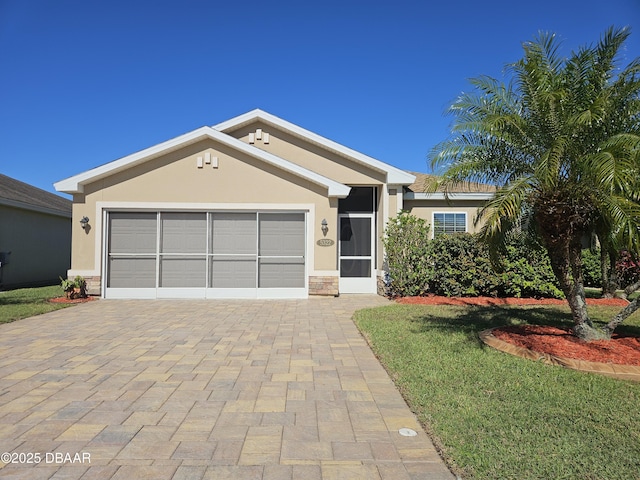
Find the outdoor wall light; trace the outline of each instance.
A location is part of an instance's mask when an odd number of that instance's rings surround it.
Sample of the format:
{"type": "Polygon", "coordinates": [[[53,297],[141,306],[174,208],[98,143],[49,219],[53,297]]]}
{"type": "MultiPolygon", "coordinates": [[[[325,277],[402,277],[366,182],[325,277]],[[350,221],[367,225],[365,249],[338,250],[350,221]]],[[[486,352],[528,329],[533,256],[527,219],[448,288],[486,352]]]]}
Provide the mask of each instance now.
{"type": "Polygon", "coordinates": [[[321,229],[324,237],[325,235],[326,237],[328,230],[328,223],[326,219],[323,219],[321,223],[321,229]]]}
{"type": "Polygon", "coordinates": [[[89,222],[89,218],[86,216],[82,216],[84,217],[80,220],[81,226],[85,231],[87,229],[89,222]]]}

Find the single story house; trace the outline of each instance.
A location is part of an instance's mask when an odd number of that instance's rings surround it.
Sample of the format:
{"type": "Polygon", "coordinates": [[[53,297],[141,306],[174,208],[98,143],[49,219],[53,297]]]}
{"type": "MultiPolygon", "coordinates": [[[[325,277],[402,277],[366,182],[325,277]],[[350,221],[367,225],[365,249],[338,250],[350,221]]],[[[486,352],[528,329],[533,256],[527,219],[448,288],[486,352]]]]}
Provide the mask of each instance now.
{"type": "Polygon", "coordinates": [[[255,110],[210,127],[204,127],[56,183],[55,189],[73,195],[72,264],[68,276],[82,275],[87,279],[90,292],[108,298],[304,298],[310,295],[337,295],[341,293],[375,293],[383,273],[383,249],[381,240],[386,222],[406,208],[444,231],[471,231],[474,212],[491,194],[486,192],[461,192],[446,200],[442,192],[427,194],[422,187],[426,177],[407,172],[351,149],[266,112],[255,110]]]}
{"type": "Polygon", "coordinates": [[[4,289],[55,284],[59,282],[59,276],[65,276],[71,264],[71,232],[72,202],[67,199],[4,175],[0,174],[0,288],[4,289]]]}

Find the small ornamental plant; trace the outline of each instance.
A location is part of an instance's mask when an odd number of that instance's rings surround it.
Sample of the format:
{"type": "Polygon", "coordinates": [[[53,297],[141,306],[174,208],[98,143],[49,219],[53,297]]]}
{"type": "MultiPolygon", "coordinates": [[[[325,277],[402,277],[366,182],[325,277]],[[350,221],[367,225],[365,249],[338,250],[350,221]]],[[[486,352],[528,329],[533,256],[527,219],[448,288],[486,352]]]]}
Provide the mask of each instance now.
{"type": "Polygon", "coordinates": [[[72,299],[83,298],[87,297],[86,288],[86,283],[85,279],[81,276],[76,276],[73,280],[69,279],[63,279],[59,277],[61,281],[61,287],[65,293],[66,299],[72,299]]]}

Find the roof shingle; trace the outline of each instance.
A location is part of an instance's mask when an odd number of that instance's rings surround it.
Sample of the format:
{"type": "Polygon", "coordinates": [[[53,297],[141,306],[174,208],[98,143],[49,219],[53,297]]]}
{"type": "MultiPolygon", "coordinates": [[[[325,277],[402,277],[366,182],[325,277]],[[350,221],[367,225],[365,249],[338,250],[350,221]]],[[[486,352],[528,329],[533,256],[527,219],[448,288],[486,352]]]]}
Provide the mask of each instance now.
{"type": "MultiPolygon", "coordinates": [[[[474,182],[467,182],[465,183],[461,183],[454,188],[449,190],[449,193],[492,193],[496,191],[496,187],[492,185],[476,183],[474,182]]],[[[407,187],[409,191],[416,193],[423,193],[429,191],[429,184],[438,178],[436,176],[422,173],[412,172],[408,172],[416,177],[415,182],[407,187]]],[[[439,186],[436,191],[439,192],[444,192],[444,189],[439,186]]]]}
{"type": "Polygon", "coordinates": [[[70,217],[72,210],[72,202],[62,197],[4,175],[0,173],[0,203],[7,203],[35,210],[51,212],[70,217]]]}

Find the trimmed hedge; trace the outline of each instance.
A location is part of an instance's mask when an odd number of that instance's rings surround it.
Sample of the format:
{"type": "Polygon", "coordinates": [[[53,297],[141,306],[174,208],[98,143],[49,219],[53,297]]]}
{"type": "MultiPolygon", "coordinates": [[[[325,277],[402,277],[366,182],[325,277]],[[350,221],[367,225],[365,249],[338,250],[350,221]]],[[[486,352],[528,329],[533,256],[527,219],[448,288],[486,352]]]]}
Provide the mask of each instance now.
{"type": "Polygon", "coordinates": [[[389,274],[387,280],[388,294],[395,297],[402,296],[420,296],[428,293],[430,281],[433,275],[433,266],[430,260],[430,246],[428,241],[430,228],[426,221],[410,214],[404,212],[396,217],[389,220],[387,224],[386,234],[383,240],[386,256],[386,269],[389,274]]]}
{"type": "Polygon", "coordinates": [[[540,246],[514,242],[508,245],[502,260],[504,269],[498,273],[492,267],[487,246],[478,240],[478,236],[469,234],[441,235],[430,241],[428,236],[429,228],[427,223],[408,213],[404,212],[389,221],[384,241],[388,276],[387,281],[388,295],[393,297],[432,294],[450,296],[539,297],[563,298],[559,289],[545,251],[540,246]]]}

